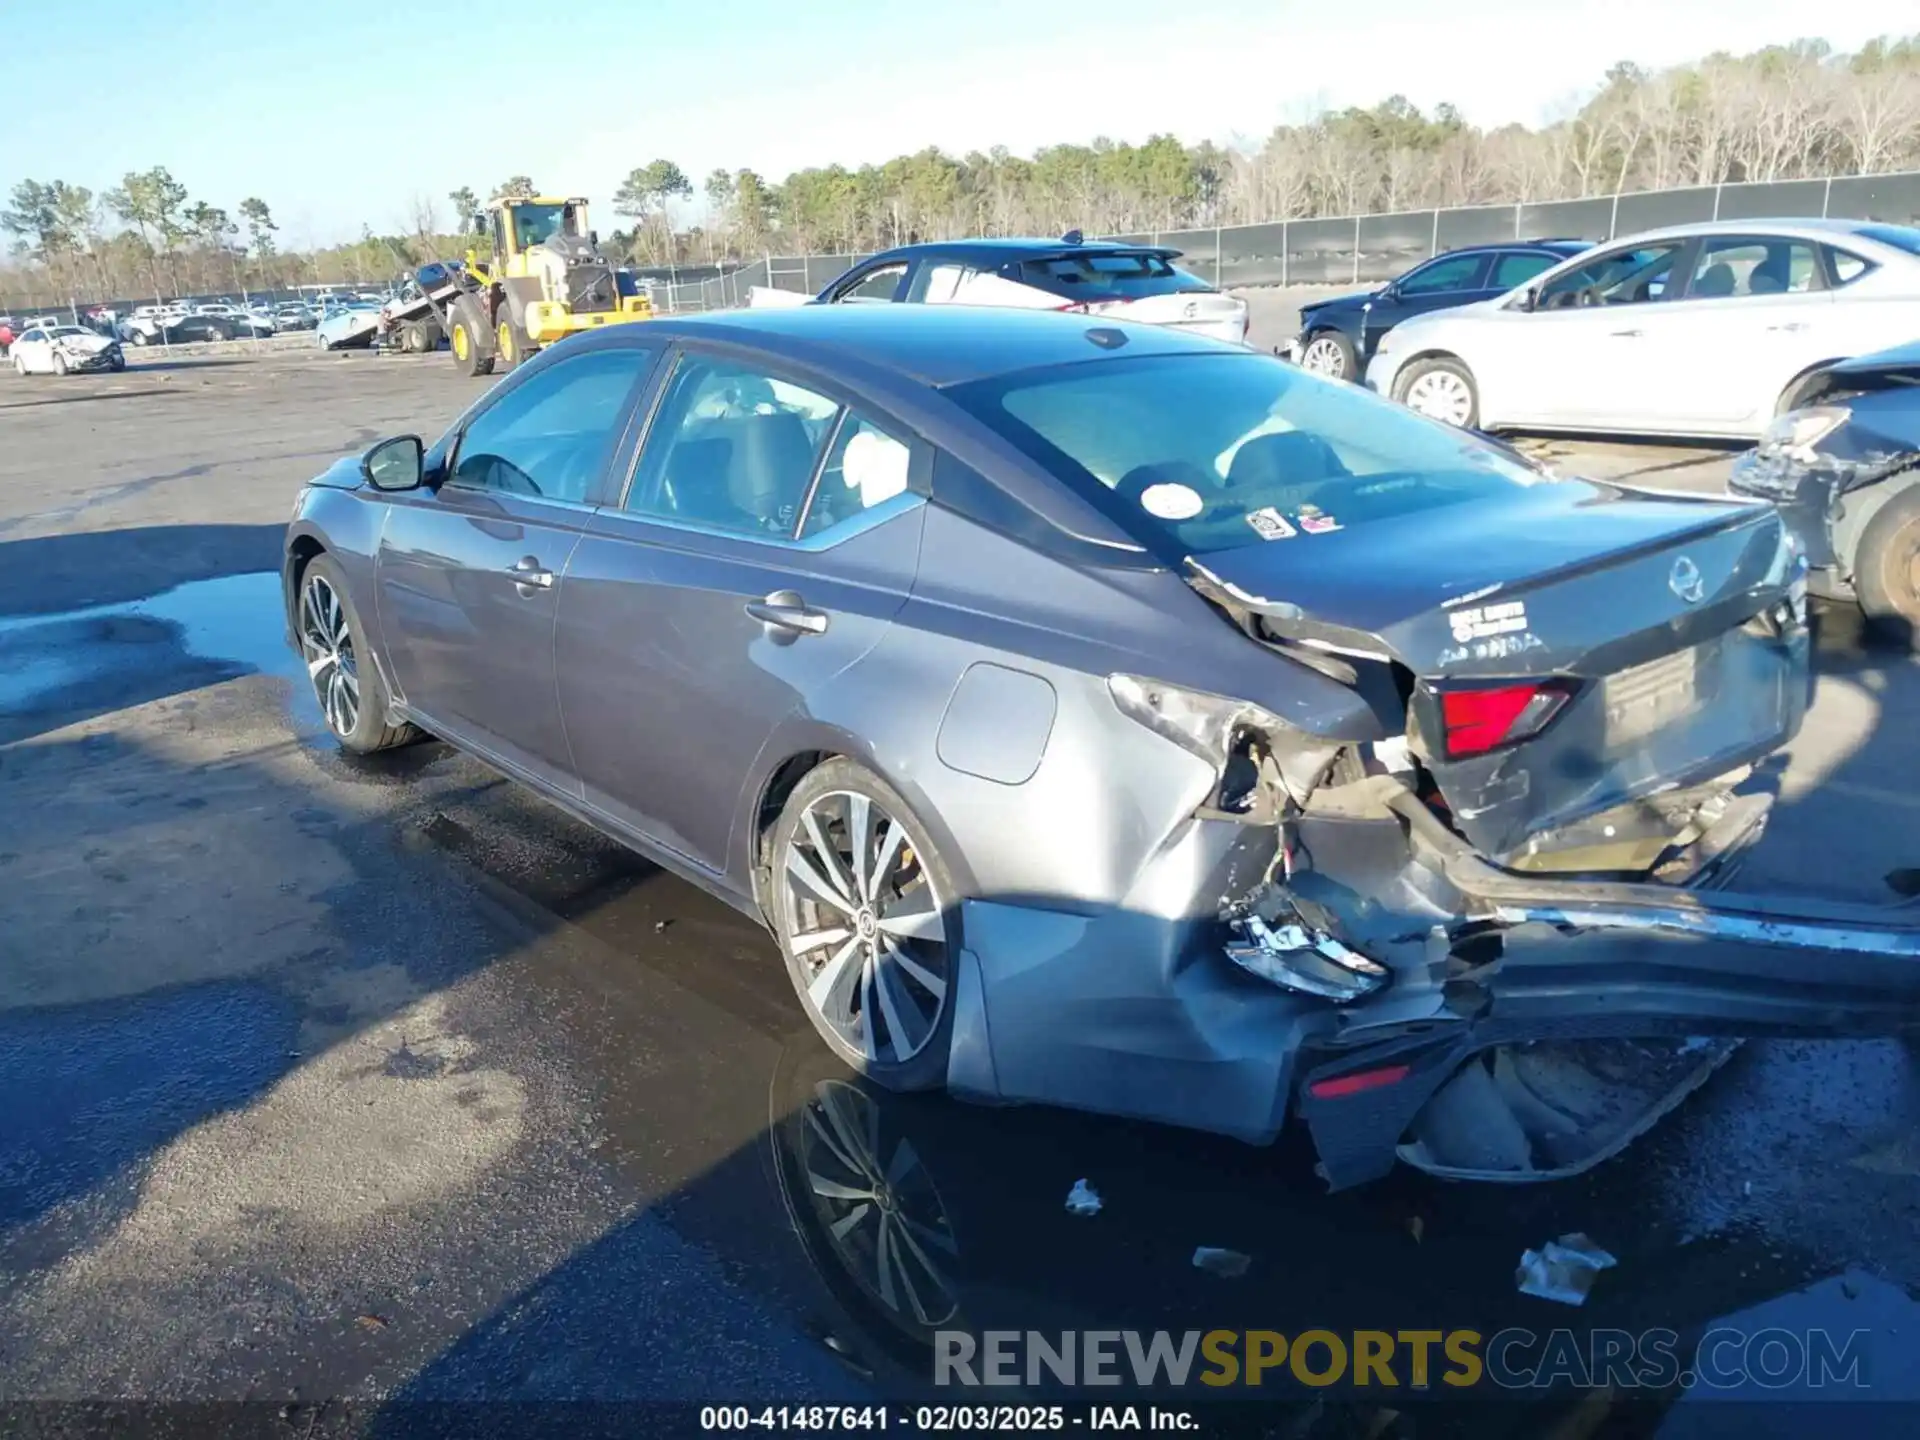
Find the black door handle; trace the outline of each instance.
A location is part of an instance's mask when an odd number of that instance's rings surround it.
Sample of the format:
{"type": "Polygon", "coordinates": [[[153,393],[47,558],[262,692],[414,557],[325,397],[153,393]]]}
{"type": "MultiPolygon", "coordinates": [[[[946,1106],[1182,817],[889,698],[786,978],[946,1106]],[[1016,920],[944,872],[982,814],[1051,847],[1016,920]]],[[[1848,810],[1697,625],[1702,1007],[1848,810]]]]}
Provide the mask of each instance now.
{"type": "Polygon", "coordinates": [[[770,593],[763,601],[748,601],[744,608],[749,616],[761,622],[771,631],[783,632],[792,635],[825,633],[828,627],[828,616],[825,612],[809,608],[798,593],[790,590],[781,590],[770,593]]]}

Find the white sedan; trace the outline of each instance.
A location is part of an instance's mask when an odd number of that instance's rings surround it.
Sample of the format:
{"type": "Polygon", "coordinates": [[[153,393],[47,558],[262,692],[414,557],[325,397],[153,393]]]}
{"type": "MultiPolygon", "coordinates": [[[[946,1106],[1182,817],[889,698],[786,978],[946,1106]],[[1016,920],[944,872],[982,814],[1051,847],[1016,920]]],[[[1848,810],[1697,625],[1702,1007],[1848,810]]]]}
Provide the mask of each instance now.
{"type": "Polygon", "coordinates": [[[1653,231],[1603,244],[1494,299],[1409,319],[1387,333],[1366,373],[1365,384],[1436,420],[1481,428],[1757,439],[1817,370],[1835,361],[1881,350],[1920,337],[1920,229],[1883,223],[1837,220],[1722,221],[1653,231]]]}
{"type": "Polygon", "coordinates": [[[813,297],[769,286],[750,289],[749,306],[761,308],[808,304],[879,303],[957,304],[1066,311],[1175,328],[1238,344],[1245,343],[1249,327],[1249,306],[1174,263],[1183,252],[1172,248],[1086,240],[1076,231],[1059,240],[977,239],[905,245],[861,261],[813,297]]]}
{"type": "Polygon", "coordinates": [[[18,375],[41,374],[63,375],[93,370],[123,371],[126,362],[118,341],[79,326],[57,325],[30,327],[16,339],[8,354],[18,375]]]}

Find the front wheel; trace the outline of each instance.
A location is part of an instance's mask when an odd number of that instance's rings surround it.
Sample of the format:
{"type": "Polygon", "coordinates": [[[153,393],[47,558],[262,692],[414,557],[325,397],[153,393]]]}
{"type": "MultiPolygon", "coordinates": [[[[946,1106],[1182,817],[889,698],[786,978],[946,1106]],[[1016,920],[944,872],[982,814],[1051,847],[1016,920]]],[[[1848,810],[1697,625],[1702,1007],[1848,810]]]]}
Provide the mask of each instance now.
{"type": "Polygon", "coordinates": [[[1920,652],[1920,490],[1910,490],[1884,507],[1869,524],[1854,558],[1854,585],[1869,628],[1885,640],[1904,644],[1920,652]]]}
{"type": "Polygon", "coordinates": [[[800,1002],[819,1034],[843,1061],[891,1090],[933,1089],[944,1083],[953,1021],[952,988],[960,941],[956,894],[951,875],[906,801],[884,781],[853,761],[835,758],[809,773],[788,799],[776,824],[771,851],[770,917],[800,1002]]]}
{"type": "Polygon", "coordinates": [[[1321,331],[1309,337],[1301,353],[1299,363],[1302,368],[1310,372],[1342,380],[1354,380],[1358,370],[1356,355],[1351,342],[1342,334],[1336,331],[1321,331]]]}
{"type": "Polygon", "coordinates": [[[1416,413],[1458,428],[1475,428],[1479,422],[1477,388],[1471,372],[1464,363],[1452,357],[1434,357],[1411,364],[1395,385],[1395,398],[1416,413]]]}
{"type": "Polygon", "coordinates": [[[378,670],[366,648],[363,629],[338,565],[324,554],[313,559],[302,573],[296,619],[300,648],[324,722],[343,750],[364,755],[396,747],[418,737],[412,725],[387,723],[388,696],[378,670]]]}
{"type": "Polygon", "coordinates": [[[52,371],[56,376],[65,377],[69,372],[69,365],[64,355],[56,353],[52,360],[52,371]]]}

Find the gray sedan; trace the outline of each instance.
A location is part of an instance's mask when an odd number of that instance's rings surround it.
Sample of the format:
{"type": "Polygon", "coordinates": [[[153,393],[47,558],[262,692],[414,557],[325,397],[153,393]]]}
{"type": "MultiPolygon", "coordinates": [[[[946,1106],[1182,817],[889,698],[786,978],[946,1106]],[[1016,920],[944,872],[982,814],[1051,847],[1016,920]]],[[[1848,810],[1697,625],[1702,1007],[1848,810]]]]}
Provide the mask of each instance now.
{"type": "Polygon", "coordinates": [[[436,443],[398,436],[320,475],[301,496],[286,542],[287,624],[338,742],[366,754],[430,733],[473,754],[771,927],[804,1010],[837,1053],[885,1086],[1086,1108],[1271,1141],[1292,1113],[1305,1117],[1334,1186],[1374,1178],[1402,1158],[1436,1173],[1524,1180],[1571,1173],[1613,1152],[1712,1070],[1739,1034],[1897,1032],[1920,1017],[1916,934],[1886,913],[1715,893],[1768,807],[1751,771],[1798,730],[1809,691],[1804,558],[1770,507],[1552,480],[1503,449],[1262,355],[1164,329],[975,307],[847,307],[732,313],[619,327],[554,346],[492,388],[436,443]]]}

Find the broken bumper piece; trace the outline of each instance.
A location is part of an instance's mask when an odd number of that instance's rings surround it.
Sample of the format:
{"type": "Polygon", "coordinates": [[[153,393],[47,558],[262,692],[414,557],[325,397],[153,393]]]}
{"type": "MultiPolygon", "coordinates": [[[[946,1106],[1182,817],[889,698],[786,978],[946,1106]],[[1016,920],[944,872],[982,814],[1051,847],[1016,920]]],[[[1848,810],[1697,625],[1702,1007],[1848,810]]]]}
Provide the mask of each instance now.
{"type": "Polygon", "coordinates": [[[1384,987],[1391,972],[1324,932],[1312,930],[1298,921],[1271,925],[1256,912],[1232,922],[1237,937],[1224,948],[1229,959],[1251,974],[1292,991],[1344,1003],[1358,1000],[1384,987]]]}
{"type": "MultiPolygon", "coordinates": [[[[1813,1038],[1897,1034],[1920,1028],[1920,916],[1909,907],[1836,904],[1651,884],[1559,879],[1501,871],[1470,850],[1403,789],[1378,786],[1380,797],[1405,827],[1418,880],[1404,885],[1450,915],[1443,947],[1365,945],[1395,973],[1384,993],[1342,1009],[1339,1033],[1319,1043],[1300,1088],[1300,1108],[1321,1153],[1322,1169],[1335,1189],[1377,1177],[1399,1160],[1454,1179],[1539,1180],[1573,1175],[1616,1153],[1705,1081],[1744,1036],[1791,1035],[1813,1038]]],[[[1340,888],[1338,877],[1315,876],[1323,894],[1340,888]]],[[[1375,916],[1372,934],[1392,934],[1375,916]]],[[[1753,830],[1748,814],[1728,819],[1753,830]]]]}

